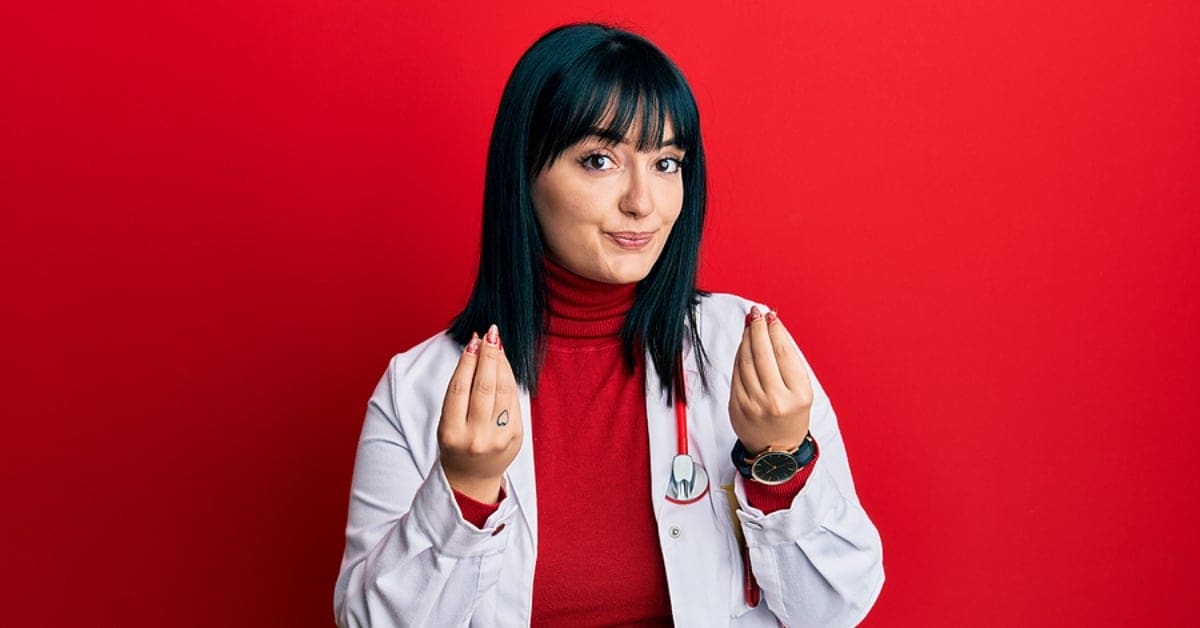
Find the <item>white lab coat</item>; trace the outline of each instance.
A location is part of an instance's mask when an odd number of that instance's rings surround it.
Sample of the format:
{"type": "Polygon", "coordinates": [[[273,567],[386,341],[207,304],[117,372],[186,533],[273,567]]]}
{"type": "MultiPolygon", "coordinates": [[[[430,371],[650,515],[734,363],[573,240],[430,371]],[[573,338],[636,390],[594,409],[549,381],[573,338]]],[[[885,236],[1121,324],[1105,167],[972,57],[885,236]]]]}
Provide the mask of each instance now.
{"type": "MultiPolygon", "coordinates": [[[[728,458],[736,437],[728,417],[729,382],[750,301],[732,295],[716,294],[702,299],[697,322],[710,360],[710,395],[703,394],[690,342],[684,347],[690,453],[708,470],[712,489],[700,502],[680,506],[664,499],[676,446],[674,410],[665,404],[651,360],[645,362],[652,495],[675,625],[684,626],[849,626],[860,622],[876,599],[884,581],[880,536],[857,499],[835,414],[819,382],[809,368],[814,394],[810,429],[821,450],[812,474],[789,508],[766,515],[746,502],[742,479],[728,458]],[[733,529],[740,524],[763,599],[755,609],[745,603],[741,554],[733,529]],[[723,484],[734,485],[739,507],[735,522],[723,484]]],[[[445,390],[462,349],[443,333],[393,357],[369,402],[357,452],[349,509],[345,551],[335,589],[335,615],[338,626],[522,626],[530,623],[538,534],[537,500],[529,398],[524,388],[520,398],[525,440],[505,479],[507,496],[481,530],[463,519],[438,461],[437,425],[445,390]]],[[[638,482],[647,478],[620,478],[625,469],[602,469],[603,479],[580,467],[581,491],[591,482],[638,482]]]]}

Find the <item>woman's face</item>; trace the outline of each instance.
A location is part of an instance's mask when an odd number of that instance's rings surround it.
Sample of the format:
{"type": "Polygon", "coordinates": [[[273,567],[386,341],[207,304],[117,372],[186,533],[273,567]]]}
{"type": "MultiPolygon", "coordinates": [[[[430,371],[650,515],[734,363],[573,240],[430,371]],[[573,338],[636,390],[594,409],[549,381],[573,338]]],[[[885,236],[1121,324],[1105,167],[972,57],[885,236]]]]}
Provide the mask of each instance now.
{"type": "MultiPolygon", "coordinates": [[[[633,144],[623,139],[618,143],[595,136],[587,137],[567,149],[548,167],[542,170],[533,182],[532,197],[536,217],[541,227],[548,257],[576,275],[605,283],[620,284],[638,282],[646,277],[660,255],[682,207],[683,187],[680,165],[685,153],[673,145],[673,129],[666,124],[662,148],[640,153],[633,144]]],[[[632,128],[629,135],[636,139],[638,129],[632,128]]]]}

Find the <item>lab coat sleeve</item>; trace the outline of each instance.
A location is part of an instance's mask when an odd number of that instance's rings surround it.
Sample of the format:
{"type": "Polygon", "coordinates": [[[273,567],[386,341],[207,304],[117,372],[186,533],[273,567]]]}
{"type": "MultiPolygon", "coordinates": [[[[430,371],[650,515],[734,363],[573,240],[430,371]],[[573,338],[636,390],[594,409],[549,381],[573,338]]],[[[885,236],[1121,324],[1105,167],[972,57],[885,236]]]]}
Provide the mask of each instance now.
{"type": "Polygon", "coordinates": [[[422,468],[418,461],[430,446],[411,446],[404,428],[415,424],[401,414],[423,405],[397,399],[398,355],[370,398],[358,446],[350,498],[345,551],[335,588],[334,609],[338,627],[455,626],[466,625],[484,593],[496,585],[509,532],[504,524],[516,511],[512,498],[505,498],[481,529],[464,520],[439,462],[434,455],[431,468],[422,468]]]}
{"type": "Polygon", "coordinates": [[[845,448],[830,401],[809,367],[809,373],[814,391],[810,430],[822,450],[811,475],[792,501],[790,508],[766,514],[750,505],[746,498],[744,478],[735,473],[735,485],[740,505],[738,515],[749,550],[753,571],[769,609],[787,626],[852,626],[861,622],[877,598],[884,581],[881,540],[878,532],[859,502],[853,484],[845,448]]]}

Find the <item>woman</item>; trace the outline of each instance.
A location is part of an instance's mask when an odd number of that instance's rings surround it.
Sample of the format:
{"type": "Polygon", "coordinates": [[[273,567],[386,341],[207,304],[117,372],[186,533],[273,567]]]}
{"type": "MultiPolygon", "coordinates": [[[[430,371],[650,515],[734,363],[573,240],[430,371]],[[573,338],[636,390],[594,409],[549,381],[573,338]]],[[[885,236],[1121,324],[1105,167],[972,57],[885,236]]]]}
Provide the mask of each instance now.
{"type": "Polygon", "coordinates": [[[449,329],[394,357],[368,405],[354,472],[345,554],[334,593],[339,626],[671,624],[684,625],[851,625],[863,619],[883,581],[880,537],[857,500],[833,409],[778,315],[737,296],[703,293],[694,286],[705,204],[705,164],[696,104],[682,73],[653,44],[632,33],[587,23],[558,28],[541,37],[520,59],[503,92],[487,158],[481,261],[472,297],[449,329]]]}

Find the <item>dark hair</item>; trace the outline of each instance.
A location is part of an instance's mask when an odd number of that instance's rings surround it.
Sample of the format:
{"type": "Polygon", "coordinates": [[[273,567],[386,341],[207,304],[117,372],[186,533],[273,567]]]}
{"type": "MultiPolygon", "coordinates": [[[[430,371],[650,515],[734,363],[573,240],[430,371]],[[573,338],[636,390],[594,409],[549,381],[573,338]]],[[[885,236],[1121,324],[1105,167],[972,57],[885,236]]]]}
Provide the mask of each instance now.
{"type": "Polygon", "coordinates": [[[672,61],[652,43],[637,34],[598,24],[572,24],[553,29],[537,40],[522,56],[508,80],[498,108],[488,154],[485,183],[482,242],[477,279],[467,306],[453,321],[447,333],[461,344],[496,322],[518,383],[535,393],[542,355],[546,304],[543,244],[531,201],[530,185],[537,173],[557,159],[562,152],[588,135],[622,138],[640,120],[637,150],[660,149],[668,116],[677,145],[684,151],[683,206],[662,252],[648,276],[638,284],[634,303],[621,330],[626,366],[632,370],[636,352],[649,351],[668,401],[673,403],[676,379],[681,374],[681,351],[685,334],[690,334],[703,386],[707,388],[706,357],[696,324],[696,307],[703,293],[696,289],[697,262],[706,205],[705,164],[697,106],[686,80],[672,61]]]}

